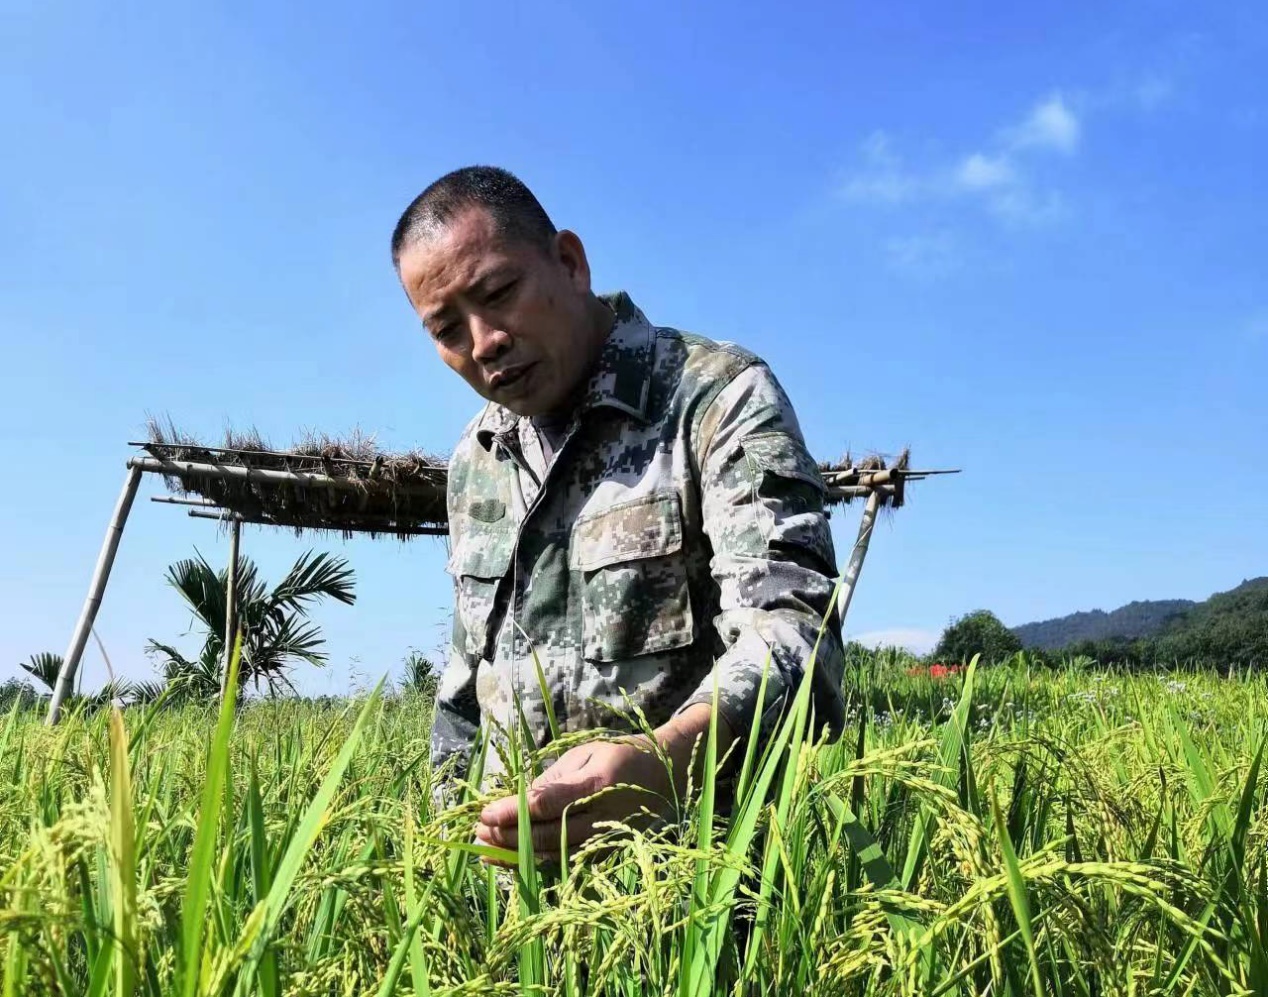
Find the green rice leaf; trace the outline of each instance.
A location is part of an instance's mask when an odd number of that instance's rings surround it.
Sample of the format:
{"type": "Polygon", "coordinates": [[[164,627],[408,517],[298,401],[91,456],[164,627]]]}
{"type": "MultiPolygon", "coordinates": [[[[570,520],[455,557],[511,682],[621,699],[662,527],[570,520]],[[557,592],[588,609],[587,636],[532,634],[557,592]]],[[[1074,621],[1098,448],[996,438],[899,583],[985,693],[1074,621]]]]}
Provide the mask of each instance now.
{"type": "Polygon", "coordinates": [[[194,845],[189,863],[188,884],[182,909],[182,949],[183,997],[193,997],[197,989],[201,971],[201,945],[213,874],[212,870],[224,786],[229,776],[229,748],[238,689],[238,673],[241,651],[241,638],[240,634],[230,657],[225,687],[216,728],[207,757],[206,772],[194,845]]]}
{"type": "Polygon", "coordinates": [[[350,734],[335,759],[315,795],[305,810],[283,856],[275,869],[269,892],[253,913],[254,919],[242,941],[251,944],[250,969],[258,965],[275,933],[297,876],[328,816],[328,811],[344,773],[357,749],[366,725],[378,706],[384,680],[380,680],[361,710],[350,734]]]}
{"type": "Polygon", "coordinates": [[[519,851],[488,845],[482,845],[470,842],[438,839],[420,835],[417,840],[421,843],[503,863],[514,866],[519,860],[519,851]]]}
{"type": "Polygon", "coordinates": [[[1035,997],[1044,997],[1044,990],[1036,948],[1025,881],[1002,814],[995,796],[990,793],[991,810],[1005,866],[1008,897],[1018,924],[1027,952],[1035,997]]]}
{"type": "Polygon", "coordinates": [[[112,707],[110,718],[111,807],[110,815],[115,944],[115,997],[133,997],[138,961],[136,847],[127,731],[118,707],[112,707]]]}
{"type": "MultiPolygon", "coordinates": [[[[415,997],[429,997],[430,993],[428,962],[419,936],[419,929],[426,907],[426,901],[436,880],[431,880],[421,902],[417,899],[415,881],[415,836],[413,815],[407,803],[404,833],[404,869],[406,908],[408,921],[404,941],[408,946],[411,974],[415,997]]],[[[389,987],[384,993],[392,992],[389,987]]]]}

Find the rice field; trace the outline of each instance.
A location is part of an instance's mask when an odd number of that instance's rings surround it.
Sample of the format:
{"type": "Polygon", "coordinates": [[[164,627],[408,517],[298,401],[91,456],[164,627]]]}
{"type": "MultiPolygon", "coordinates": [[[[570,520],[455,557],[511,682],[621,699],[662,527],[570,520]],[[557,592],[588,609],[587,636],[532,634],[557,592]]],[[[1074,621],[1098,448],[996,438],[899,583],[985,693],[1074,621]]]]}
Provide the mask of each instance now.
{"type": "MultiPolygon", "coordinates": [[[[856,660],[849,669],[850,728],[835,745],[811,741],[802,697],[776,742],[739,760],[741,801],[727,817],[716,813],[715,780],[703,778],[673,825],[653,831],[613,830],[606,841],[573,850],[558,867],[538,867],[527,854],[501,855],[515,867],[495,870],[469,844],[482,800],[468,788],[439,812],[428,762],[429,704],[417,695],[375,693],[341,705],[289,701],[99,712],[46,729],[33,712],[0,717],[0,995],[512,995],[703,995],[1268,994],[1265,776],[1261,771],[1268,689],[1262,676],[1110,674],[1083,667],[1038,671],[1025,662],[931,674],[893,656],[856,660]]],[[[715,744],[703,744],[707,770],[718,764],[715,744]]],[[[541,761],[525,753],[517,761],[526,775],[541,761]]]]}

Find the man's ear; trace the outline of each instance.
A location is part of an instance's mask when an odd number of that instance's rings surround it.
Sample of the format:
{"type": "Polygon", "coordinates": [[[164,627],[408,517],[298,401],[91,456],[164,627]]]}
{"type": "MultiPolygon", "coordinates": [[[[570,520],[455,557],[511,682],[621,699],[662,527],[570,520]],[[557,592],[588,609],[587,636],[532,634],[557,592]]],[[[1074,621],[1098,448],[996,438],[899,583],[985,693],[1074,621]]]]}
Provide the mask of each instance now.
{"type": "Polygon", "coordinates": [[[588,261],[583,243],[575,233],[569,230],[559,230],[554,237],[554,252],[557,260],[563,265],[575,289],[582,294],[588,294],[591,289],[591,275],[588,261]]]}

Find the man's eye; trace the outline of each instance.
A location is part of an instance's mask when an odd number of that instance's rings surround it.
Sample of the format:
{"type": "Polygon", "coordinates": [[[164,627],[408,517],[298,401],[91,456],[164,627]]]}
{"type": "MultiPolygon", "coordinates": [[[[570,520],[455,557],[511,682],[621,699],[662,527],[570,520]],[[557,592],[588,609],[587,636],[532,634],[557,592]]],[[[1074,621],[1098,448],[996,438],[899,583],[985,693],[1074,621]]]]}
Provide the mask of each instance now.
{"type": "Polygon", "coordinates": [[[457,326],[452,324],[441,327],[433,332],[433,338],[438,342],[444,343],[452,339],[457,331],[457,326]]]}
{"type": "Polygon", "coordinates": [[[513,280],[491,291],[486,300],[490,303],[495,303],[505,299],[516,285],[517,281],[513,280]]]}

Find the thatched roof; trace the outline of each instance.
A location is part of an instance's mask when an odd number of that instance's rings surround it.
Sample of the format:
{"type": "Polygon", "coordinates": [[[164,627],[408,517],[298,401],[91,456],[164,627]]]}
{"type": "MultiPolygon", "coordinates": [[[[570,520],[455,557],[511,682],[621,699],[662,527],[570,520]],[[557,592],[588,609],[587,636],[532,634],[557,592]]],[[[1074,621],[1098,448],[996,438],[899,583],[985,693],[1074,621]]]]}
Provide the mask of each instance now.
{"type": "MultiPolygon", "coordinates": [[[[166,501],[191,506],[189,515],[311,531],[400,536],[447,534],[446,488],[447,470],[445,459],[418,451],[391,453],[380,450],[371,438],[356,433],[344,438],[310,435],[286,450],[275,449],[255,433],[226,433],[223,445],[213,446],[152,419],[147,442],[135,443],[147,456],[133,458],[132,465],[163,476],[169,491],[178,497],[166,501]]],[[[836,462],[819,464],[827,483],[830,505],[839,505],[876,493],[885,505],[896,507],[903,505],[905,482],[939,472],[909,470],[909,454],[906,450],[890,463],[878,454],[855,461],[848,455],[836,462]]]]}
{"type": "Polygon", "coordinates": [[[887,459],[886,455],[873,453],[856,462],[848,453],[836,462],[820,462],[819,468],[828,487],[829,506],[848,504],[856,498],[866,497],[875,492],[879,494],[883,504],[896,509],[904,504],[906,481],[918,480],[931,474],[947,473],[938,471],[914,471],[910,469],[910,450],[905,448],[898,456],[887,459]]]}
{"type": "Polygon", "coordinates": [[[227,433],[222,446],[213,446],[151,420],[148,441],[134,444],[149,454],[135,462],[163,476],[169,491],[198,506],[190,514],[219,518],[236,517],[245,522],[304,530],[396,535],[402,538],[421,534],[444,535],[447,531],[445,459],[418,451],[391,453],[380,450],[370,438],[357,433],[341,438],[310,434],[287,450],[275,449],[256,433],[227,433]]]}

